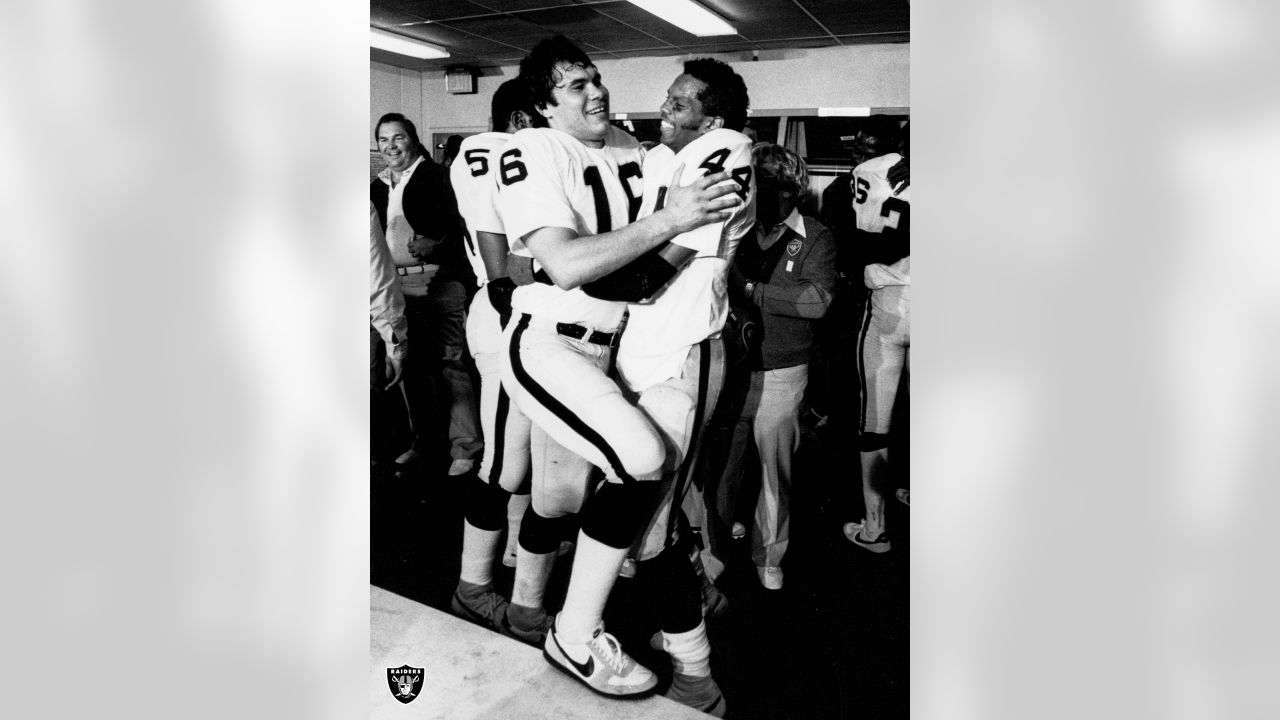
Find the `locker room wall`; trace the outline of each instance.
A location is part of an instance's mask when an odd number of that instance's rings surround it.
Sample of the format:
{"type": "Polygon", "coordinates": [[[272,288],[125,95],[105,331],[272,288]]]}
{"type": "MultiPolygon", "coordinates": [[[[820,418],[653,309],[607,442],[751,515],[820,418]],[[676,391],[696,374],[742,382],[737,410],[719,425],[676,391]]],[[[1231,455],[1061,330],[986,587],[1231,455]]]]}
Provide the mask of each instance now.
{"type": "MultiPolygon", "coordinates": [[[[744,61],[741,54],[713,56],[730,63],[746,81],[753,109],[774,109],[825,107],[910,107],[910,44],[889,44],[761,52],[760,61],[744,61]]],[[[488,70],[477,79],[477,93],[465,95],[447,94],[443,71],[419,72],[371,62],[370,147],[374,147],[373,129],[378,118],[386,112],[401,111],[418,125],[420,137],[429,138],[432,132],[486,131],[490,100],[497,87],[518,72],[516,65],[488,70]]],[[[678,74],[684,58],[664,57],[598,61],[611,97],[611,112],[656,112],[672,79],[678,74]]]]}
{"type": "MultiPolygon", "coordinates": [[[[422,125],[423,89],[424,80],[422,72],[371,62],[370,107],[371,116],[368,136],[371,149],[377,147],[373,135],[378,118],[389,112],[401,112],[417,125],[420,135],[430,136],[430,132],[423,129],[422,125]]],[[[443,92],[443,77],[440,78],[441,92],[443,92]]],[[[490,98],[494,90],[489,90],[490,98]]]]}

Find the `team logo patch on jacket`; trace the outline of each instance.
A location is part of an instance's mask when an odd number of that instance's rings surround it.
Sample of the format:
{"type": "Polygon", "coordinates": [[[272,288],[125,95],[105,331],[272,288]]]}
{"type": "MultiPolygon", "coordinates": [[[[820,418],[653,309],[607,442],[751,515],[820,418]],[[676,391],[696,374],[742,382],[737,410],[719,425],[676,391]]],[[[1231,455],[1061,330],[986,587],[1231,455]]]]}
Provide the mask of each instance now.
{"type": "Polygon", "coordinates": [[[407,665],[403,665],[398,668],[387,668],[388,683],[393,696],[401,702],[406,704],[417,698],[422,686],[424,678],[423,673],[424,668],[415,668],[407,665]]]}
{"type": "Polygon", "coordinates": [[[788,256],[793,257],[797,256],[802,247],[802,241],[797,238],[790,241],[787,246],[786,249],[788,256]]]}

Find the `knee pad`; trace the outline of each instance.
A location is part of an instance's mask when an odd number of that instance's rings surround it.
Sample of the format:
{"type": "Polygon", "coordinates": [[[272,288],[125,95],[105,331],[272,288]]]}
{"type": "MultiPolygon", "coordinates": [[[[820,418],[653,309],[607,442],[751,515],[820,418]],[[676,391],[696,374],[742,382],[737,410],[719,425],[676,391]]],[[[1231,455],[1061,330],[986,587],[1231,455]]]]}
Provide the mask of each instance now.
{"type": "Polygon", "coordinates": [[[610,482],[605,484],[587,503],[582,514],[582,531],[588,536],[612,548],[623,549],[631,547],[642,524],[653,510],[652,501],[658,487],[658,483],[631,482],[623,484],[610,482]]]}
{"type": "Polygon", "coordinates": [[[859,437],[859,450],[863,452],[869,452],[883,449],[888,447],[889,443],[889,434],[864,432],[859,437]]]}
{"type": "Polygon", "coordinates": [[[686,552],[673,545],[651,560],[638,563],[636,579],[643,583],[643,592],[657,603],[657,614],[661,630],[670,633],[679,633],[694,630],[702,620],[701,598],[701,584],[686,552]]]}
{"type": "Polygon", "coordinates": [[[521,524],[518,542],[520,546],[532,554],[546,554],[558,550],[561,539],[561,529],[564,523],[565,518],[547,518],[535,512],[531,506],[526,510],[521,524]]]}
{"type": "Polygon", "coordinates": [[[482,530],[491,531],[501,530],[506,527],[506,506],[509,494],[496,484],[490,484],[477,479],[469,484],[465,499],[464,516],[471,525],[482,530]]]}

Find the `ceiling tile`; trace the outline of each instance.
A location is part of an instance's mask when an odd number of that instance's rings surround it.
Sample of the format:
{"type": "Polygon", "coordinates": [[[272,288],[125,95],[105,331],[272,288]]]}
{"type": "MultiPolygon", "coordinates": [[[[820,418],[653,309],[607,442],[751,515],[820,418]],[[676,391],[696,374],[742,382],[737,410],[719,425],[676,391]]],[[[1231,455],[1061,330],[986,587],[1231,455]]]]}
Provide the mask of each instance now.
{"type": "Polygon", "coordinates": [[[883,31],[885,32],[865,33],[854,35],[844,35],[838,36],[842,45],[889,44],[910,43],[910,31],[895,32],[891,31],[883,31]]]}
{"type": "Polygon", "coordinates": [[[377,61],[414,69],[442,68],[459,63],[483,67],[514,63],[538,41],[557,32],[567,35],[594,57],[639,57],[730,53],[761,49],[909,41],[909,4],[907,0],[697,0],[735,25],[742,36],[700,38],[684,31],[623,0],[371,0],[371,25],[449,47],[451,59],[423,61],[371,50],[377,61]],[[833,40],[806,10],[840,38],[833,40]]]}
{"type": "Polygon", "coordinates": [[[472,0],[472,4],[497,12],[513,12],[559,6],[574,5],[578,4],[577,0],[472,0]]]}
{"type": "Polygon", "coordinates": [[[526,52],[542,39],[558,32],[568,36],[589,53],[621,51],[636,48],[652,47],[657,43],[651,38],[603,16],[584,6],[573,6],[505,16],[451,21],[446,26],[518,47],[526,52]]]}
{"type": "Polygon", "coordinates": [[[511,45],[526,53],[540,38],[550,33],[534,25],[518,18],[522,16],[495,16],[490,18],[467,20],[456,20],[445,23],[443,27],[460,34],[469,34],[485,38],[496,45],[507,48],[506,54],[509,54],[511,45]]]}
{"type": "Polygon", "coordinates": [[[371,6],[395,10],[411,14],[423,20],[432,20],[488,14],[490,11],[466,0],[372,0],[371,6]]]}
{"type": "Polygon", "coordinates": [[[835,46],[836,41],[828,37],[816,37],[814,38],[796,38],[772,41],[766,41],[757,43],[762,50],[790,49],[794,48],[799,49],[817,48],[835,46]]]}
{"type": "Polygon", "coordinates": [[[835,35],[891,31],[909,31],[910,4],[905,0],[797,0],[835,35]]]}
{"type": "Polygon", "coordinates": [[[611,5],[594,6],[595,11],[642,32],[652,36],[658,40],[651,39],[652,45],[660,45],[665,42],[678,47],[688,43],[700,42],[704,40],[628,2],[611,5]]]}
{"type": "Polygon", "coordinates": [[[652,47],[656,44],[653,38],[599,13],[587,6],[573,6],[520,14],[521,18],[561,33],[581,44],[588,44],[606,51],[623,51],[628,49],[652,47]]]}
{"type": "Polygon", "coordinates": [[[421,17],[408,12],[383,6],[370,6],[370,26],[386,29],[390,31],[399,32],[400,26],[423,22],[421,17]]]}
{"type": "Polygon", "coordinates": [[[769,0],[765,2],[745,2],[737,0],[719,0],[704,3],[710,8],[715,10],[733,25],[745,38],[752,40],[768,40],[784,37],[820,35],[822,31],[806,13],[789,0],[769,0]]]}

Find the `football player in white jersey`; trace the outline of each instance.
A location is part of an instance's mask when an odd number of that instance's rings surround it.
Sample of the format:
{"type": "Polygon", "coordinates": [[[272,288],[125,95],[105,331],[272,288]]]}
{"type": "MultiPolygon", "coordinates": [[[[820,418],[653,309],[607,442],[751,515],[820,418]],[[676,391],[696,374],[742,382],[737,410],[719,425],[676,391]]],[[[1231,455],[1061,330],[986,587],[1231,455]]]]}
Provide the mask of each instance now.
{"type": "MultiPolygon", "coordinates": [[[[629,319],[618,350],[617,374],[664,440],[667,449],[658,504],[636,546],[636,578],[640,591],[657,606],[660,632],[653,640],[673,657],[673,678],[667,697],[722,718],[727,705],[710,672],[710,646],[702,616],[701,583],[690,560],[691,540],[679,513],[688,492],[703,429],[714,408],[724,379],[725,353],[720,334],[728,314],[727,269],[739,241],[755,224],[755,211],[750,139],[741,132],[747,117],[748,96],[744,80],[723,62],[707,58],[687,61],[662,106],[661,142],[645,156],[642,216],[662,208],[670,188],[712,173],[729,171],[741,203],[726,221],[709,224],[682,234],[618,271],[583,287],[596,297],[629,301],[629,319]]],[[[702,526],[702,493],[694,492],[689,507],[695,525],[702,526]]]]}
{"type": "MultiPolygon", "coordinates": [[[[581,510],[582,524],[564,606],[547,630],[543,653],[554,666],[602,695],[635,696],[651,693],[657,681],[652,672],[635,662],[603,628],[602,611],[627,551],[645,517],[665,456],[662,440],[644,415],[624,398],[621,389],[606,375],[627,305],[588,297],[579,286],[607,274],[681,233],[724,218],[740,200],[729,187],[713,187],[730,178],[723,172],[668,192],[666,207],[639,221],[641,148],[634,138],[613,127],[608,121],[608,93],[591,59],[561,35],[540,42],[521,63],[521,74],[533,87],[536,109],[549,127],[524,130],[514,136],[499,158],[500,211],[512,251],[528,251],[540,266],[538,282],[518,287],[512,296],[513,317],[505,332],[509,342],[502,369],[502,383],[536,427],[531,440],[533,459],[532,513],[526,516],[521,533],[512,602],[506,615],[512,627],[528,627],[541,610],[524,603],[526,591],[541,581],[537,556],[555,551],[548,520],[581,510]],[[544,462],[546,446],[541,433],[580,456],[582,461],[544,462]],[[591,464],[601,469],[607,482],[586,501],[591,464]]],[[[532,599],[541,604],[541,587],[532,599]]]]}
{"type": "Polygon", "coordinates": [[[501,629],[508,601],[492,589],[492,574],[505,516],[508,530],[507,546],[513,561],[521,520],[530,505],[528,482],[530,423],[500,385],[502,331],[511,315],[511,295],[515,287],[507,269],[508,243],[496,205],[498,190],[496,180],[498,156],[514,133],[532,125],[535,111],[529,85],[516,77],[501,84],[491,102],[492,130],[463,139],[459,151],[460,160],[450,166],[450,180],[468,231],[466,250],[482,292],[476,292],[469,310],[466,329],[468,345],[476,363],[481,385],[480,420],[486,444],[475,482],[468,482],[464,505],[465,513],[460,579],[450,606],[457,615],[495,629],[501,629]]]}
{"type": "Polygon", "coordinates": [[[876,553],[888,552],[891,547],[885,521],[884,485],[887,479],[890,422],[900,380],[909,370],[910,326],[910,198],[909,175],[904,173],[903,155],[889,152],[861,163],[853,171],[854,206],[860,255],[867,261],[864,273],[867,296],[858,342],[858,364],[861,400],[859,445],[865,515],[864,519],[844,524],[845,537],[856,545],[876,553]]]}

